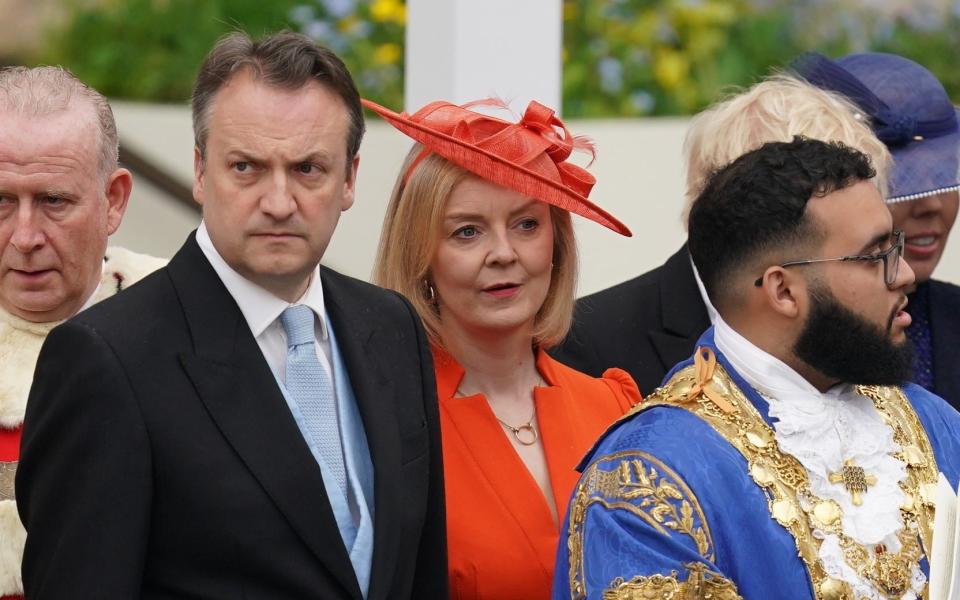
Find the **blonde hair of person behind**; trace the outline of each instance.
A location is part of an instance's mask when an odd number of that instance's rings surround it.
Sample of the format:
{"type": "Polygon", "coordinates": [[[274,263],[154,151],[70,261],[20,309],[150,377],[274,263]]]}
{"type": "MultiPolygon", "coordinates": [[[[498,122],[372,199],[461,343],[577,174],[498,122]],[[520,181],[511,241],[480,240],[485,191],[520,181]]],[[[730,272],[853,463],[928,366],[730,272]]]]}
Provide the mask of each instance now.
{"type": "Polygon", "coordinates": [[[839,141],[868,155],[877,174],[876,183],[882,195],[886,196],[888,174],[893,162],[888,149],[874,134],[860,110],[843,96],[820,89],[792,75],[781,73],[771,76],[745,91],[719,102],[695,116],[688,129],[683,148],[686,170],[686,200],[682,220],[687,228],[690,209],[711,173],[744,154],[768,142],[789,142],[797,135],[827,141],[839,141]]]}
{"type": "MultiPolygon", "coordinates": [[[[416,143],[407,156],[392,192],[382,228],[373,276],[374,283],[399,292],[409,299],[420,316],[432,343],[442,348],[441,315],[437,305],[428,301],[425,282],[430,280],[430,264],[437,247],[447,201],[459,183],[476,175],[434,154],[430,154],[421,160],[405,182],[410,167],[424,147],[416,143]]],[[[543,305],[535,317],[533,342],[540,347],[549,348],[562,340],[571,326],[577,276],[577,253],[570,213],[550,205],[554,237],[553,264],[550,286],[543,305]]]]}

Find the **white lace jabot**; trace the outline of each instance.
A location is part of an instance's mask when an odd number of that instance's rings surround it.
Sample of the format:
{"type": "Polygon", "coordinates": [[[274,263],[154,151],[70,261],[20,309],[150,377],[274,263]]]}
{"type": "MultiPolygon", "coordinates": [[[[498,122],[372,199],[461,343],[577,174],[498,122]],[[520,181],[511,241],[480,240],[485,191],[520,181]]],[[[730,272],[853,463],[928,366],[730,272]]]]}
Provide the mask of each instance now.
{"type": "MultiPolygon", "coordinates": [[[[842,508],[844,533],[867,548],[883,542],[890,551],[898,552],[901,545],[896,535],[903,525],[899,509],[906,499],[898,483],[906,476],[906,465],[892,455],[901,449],[871,400],[858,394],[852,384],[840,384],[822,393],[786,364],[751,343],[718,317],[715,324],[715,345],[738,373],[767,400],[776,438],[781,450],[797,458],[807,471],[811,490],[817,497],[835,500],[842,508]],[[862,504],[857,507],[843,485],[830,482],[829,475],[840,471],[848,459],[878,480],[862,496],[862,504]]],[[[824,540],[820,550],[820,557],[829,575],[849,582],[857,598],[882,598],[874,587],[846,564],[837,536],[815,530],[815,535],[824,540]]],[[[916,565],[913,574],[914,588],[919,591],[926,579],[916,565]]],[[[902,597],[909,600],[916,597],[912,590],[902,597]]]]}

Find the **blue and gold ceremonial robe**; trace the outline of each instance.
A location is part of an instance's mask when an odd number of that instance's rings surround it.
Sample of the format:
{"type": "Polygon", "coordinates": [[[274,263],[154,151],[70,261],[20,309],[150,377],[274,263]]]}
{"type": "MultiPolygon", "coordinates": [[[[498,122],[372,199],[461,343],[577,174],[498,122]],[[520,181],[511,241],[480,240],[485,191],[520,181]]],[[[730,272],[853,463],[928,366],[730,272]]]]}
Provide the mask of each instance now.
{"type": "MultiPolygon", "coordinates": [[[[562,526],[554,584],[553,600],[588,598],[608,600],[649,598],[852,599],[848,584],[828,576],[818,558],[819,540],[812,532],[840,526],[835,504],[809,495],[808,474],[795,458],[779,450],[765,400],[738,375],[715,346],[712,328],[701,337],[696,355],[667,374],[664,385],[605,433],[580,465],[581,477],[562,526]]],[[[918,556],[930,547],[933,522],[933,497],[939,469],[955,488],[960,474],[960,415],[943,400],[910,383],[902,388],[861,386],[856,391],[872,401],[894,433],[908,475],[900,482],[907,501],[901,511],[905,524],[904,548],[912,545],[918,556]]],[[[885,595],[899,598],[909,585],[909,571],[917,563],[901,564],[891,555],[876,556],[853,543],[848,550],[859,571],[885,595]]]]}

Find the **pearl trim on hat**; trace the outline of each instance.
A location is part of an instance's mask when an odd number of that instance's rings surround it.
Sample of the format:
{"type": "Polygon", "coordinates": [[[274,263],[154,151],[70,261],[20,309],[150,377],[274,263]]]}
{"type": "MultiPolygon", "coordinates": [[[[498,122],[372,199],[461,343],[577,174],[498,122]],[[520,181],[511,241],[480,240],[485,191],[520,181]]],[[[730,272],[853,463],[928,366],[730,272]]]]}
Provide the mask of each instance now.
{"type": "Polygon", "coordinates": [[[901,202],[913,200],[935,195],[942,193],[953,191],[960,190],[960,184],[954,185],[940,188],[929,191],[893,197],[886,199],[886,204],[895,204],[901,202]]]}

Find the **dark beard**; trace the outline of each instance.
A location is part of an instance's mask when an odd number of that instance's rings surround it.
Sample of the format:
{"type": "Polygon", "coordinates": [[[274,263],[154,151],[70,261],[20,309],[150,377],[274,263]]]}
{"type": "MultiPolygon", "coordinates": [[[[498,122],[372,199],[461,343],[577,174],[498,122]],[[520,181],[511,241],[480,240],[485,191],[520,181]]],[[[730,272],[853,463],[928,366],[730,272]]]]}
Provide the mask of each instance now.
{"type": "Polygon", "coordinates": [[[811,367],[830,378],[846,383],[866,385],[899,385],[910,379],[912,373],[913,351],[908,339],[899,344],[892,341],[889,336],[896,310],[891,313],[886,332],[861,317],[840,303],[829,290],[819,287],[811,287],[812,310],[802,331],[793,348],[795,355],[811,367]]]}

